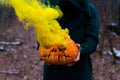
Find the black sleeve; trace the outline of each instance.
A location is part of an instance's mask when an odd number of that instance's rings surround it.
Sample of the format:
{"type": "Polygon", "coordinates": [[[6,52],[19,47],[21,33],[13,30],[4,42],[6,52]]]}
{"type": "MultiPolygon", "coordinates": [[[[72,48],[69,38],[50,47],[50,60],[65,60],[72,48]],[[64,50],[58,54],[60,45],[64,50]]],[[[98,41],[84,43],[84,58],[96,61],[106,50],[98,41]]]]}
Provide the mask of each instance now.
{"type": "Polygon", "coordinates": [[[95,51],[98,44],[99,29],[100,22],[98,13],[97,12],[96,8],[92,5],[90,5],[91,11],[91,16],[87,25],[86,24],[85,32],[86,30],[85,35],[85,42],[81,44],[81,50],[80,48],[81,55],[86,55],[84,56],[89,55],[95,51]]]}

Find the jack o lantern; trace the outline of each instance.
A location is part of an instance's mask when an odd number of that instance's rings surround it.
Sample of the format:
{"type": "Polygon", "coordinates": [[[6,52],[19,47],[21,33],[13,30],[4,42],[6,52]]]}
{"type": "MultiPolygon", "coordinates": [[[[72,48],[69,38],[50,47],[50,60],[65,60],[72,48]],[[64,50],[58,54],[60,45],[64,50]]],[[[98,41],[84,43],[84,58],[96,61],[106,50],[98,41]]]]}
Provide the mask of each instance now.
{"type": "Polygon", "coordinates": [[[39,49],[39,53],[42,60],[49,64],[64,65],[74,62],[74,59],[77,57],[78,53],[78,48],[74,41],[70,39],[65,39],[65,41],[67,45],[67,47],[66,48],[62,47],[62,49],[59,45],[58,47],[58,44],[54,44],[50,46],[52,47],[48,48],[44,48],[44,47],[40,45],[39,49]]]}

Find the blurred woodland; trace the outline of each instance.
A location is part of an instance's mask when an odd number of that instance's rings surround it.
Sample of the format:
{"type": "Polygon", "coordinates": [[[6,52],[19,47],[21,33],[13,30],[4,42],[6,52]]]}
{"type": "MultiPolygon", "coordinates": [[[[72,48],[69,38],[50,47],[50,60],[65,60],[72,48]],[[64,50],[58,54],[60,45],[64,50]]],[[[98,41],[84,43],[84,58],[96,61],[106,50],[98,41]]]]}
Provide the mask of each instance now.
{"type": "MultiPolygon", "coordinates": [[[[16,16],[12,7],[7,7],[4,5],[0,5],[0,80],[42,80],[42,72],[43,62],[39,60],[39,56],[37,50],[36,51],[37,45],[35,38],[35,34],[33,28],[28,29],[28,31],[24,30],[23,25],[18,21],[17,16],[16,16]]],[[[95,53],[91,55],[93,67],[94,76],[94,80],[120,80],[120,35],[120,0],[90,0],[96,7],[100,16],[100,20],[101,22],[100,27],[99,44],[95,53]]]]}

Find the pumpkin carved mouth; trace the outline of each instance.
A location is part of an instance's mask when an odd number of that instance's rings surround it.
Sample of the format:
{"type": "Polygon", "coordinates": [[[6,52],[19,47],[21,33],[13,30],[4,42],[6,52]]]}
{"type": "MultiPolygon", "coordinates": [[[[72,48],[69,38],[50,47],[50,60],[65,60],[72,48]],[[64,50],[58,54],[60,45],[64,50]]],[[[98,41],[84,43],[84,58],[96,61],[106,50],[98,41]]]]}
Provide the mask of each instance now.
{"type": "Polygon", "coordinates": [[[73,62],[76,57],[77,57],[78,53],[78,49],[74,41],[70,39],[65,39],[65,41],[67,45],[66,49],[65,47],[63,48],[64,47],[59,47],[59,45],[58,44],[54,44],[48,49],[47,49],[42,46],[40,46],[39,51],[39,52],[41,59],[47,63],[51,64],[60,65],[65,65],[73,62]]]}

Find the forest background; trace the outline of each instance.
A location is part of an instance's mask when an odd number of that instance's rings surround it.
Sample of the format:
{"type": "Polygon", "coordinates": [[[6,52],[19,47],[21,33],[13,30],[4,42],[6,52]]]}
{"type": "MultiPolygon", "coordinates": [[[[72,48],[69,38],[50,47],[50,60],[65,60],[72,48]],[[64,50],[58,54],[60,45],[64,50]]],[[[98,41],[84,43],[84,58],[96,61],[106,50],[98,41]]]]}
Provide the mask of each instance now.
{"type": "MultiPolygon", "coordinates": [[[[42,73],[43,67],[43,61],[40,61],[39,55],[36,48],[37,48],[37,44],[36,42],[34,30],[32,27],[26,31],[18,20],[17,16],[15,14],[13,9],[5,6],[6,5],[1,5],[0,8],[0,80],[42,80],[42,76],[43,72],[42,73]],[[10,44],[10,42],[12,42],[15,44],[10,44]]],[[[93,66],[94,80],[120,80],[120,0],[90,0],[96,7],[99,13],[101,22],[100,27],[99,44],[95,53],[91,55],[92,62],[93,66]]]]}

